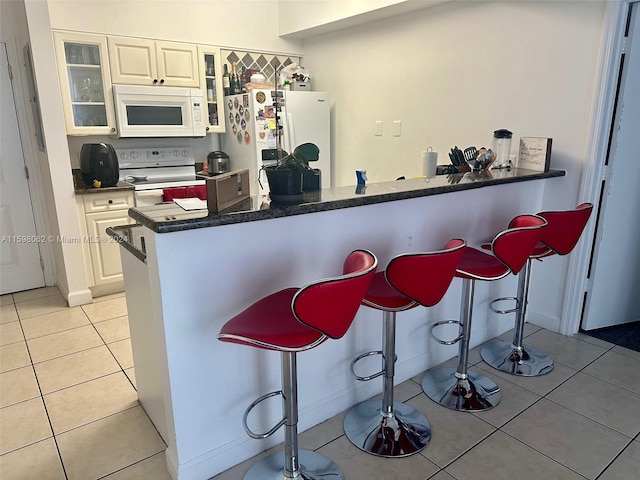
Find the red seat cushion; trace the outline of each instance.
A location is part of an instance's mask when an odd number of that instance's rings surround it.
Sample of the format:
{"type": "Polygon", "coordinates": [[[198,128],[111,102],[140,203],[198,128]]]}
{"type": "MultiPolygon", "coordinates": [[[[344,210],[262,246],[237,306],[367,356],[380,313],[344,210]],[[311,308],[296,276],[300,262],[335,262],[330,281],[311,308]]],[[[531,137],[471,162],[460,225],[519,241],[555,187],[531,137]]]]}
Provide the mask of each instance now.
{"type": "Polygon", "coordinates": [[[456,277],[463,278],[468,278],[486,280],[496,280],[504,277],[510,273],[509,268],[493,255],[484,252],[471,247],[466,247],[457,269],[456,277]]]}
{"type": "Polygon", "coordinates": [[[403,295],[389,285],[385,277],[385,272],[378,272],[375,275],[362,303],[373,308],[385,311],[400,311],[409,309],[418,305],[418,304],[409,298],[403,295]]]}
{"type": "Polygon", "coordinates": [[[463,278],[477,279],[490,281],[502,278],[511,272],[517,274],[525,264],[536,246],[547,223],[542,217],[534,215],[519,215],[512,219],[507,229],[497,234],[491,243],[491,254],[471,247],[466,247],[462,260],[458,267],[456,276],[463,278]]]}
{"type": "Polygon", "coordinates": [[[294,315],[292,309],[292,300],[298,289],[294,288],[288,288],[277,292],[263,298],[246,309],[227,322],[221,329],[219,339],[223,341],[242,344],[261,348],[281,351],[285,350],[298,351],[315,346],[328,338],[322,333],[299,322],[294,315]]]}
{"type": "Polygon", "coordinates": [[[343,275],[322,279],[299,288],[290,288],[279,291],[261,299],[227,322],[222,328],[218,336],[218,340],[273,350],[297,352],[315,347],[325,341],[327,337],[339,338],[344,335],[352,323],[369,285],[373,279],[377,265],[377,259],[372,253],[365,250],[355,250],[348,255],[343,264],[343,275]]]}

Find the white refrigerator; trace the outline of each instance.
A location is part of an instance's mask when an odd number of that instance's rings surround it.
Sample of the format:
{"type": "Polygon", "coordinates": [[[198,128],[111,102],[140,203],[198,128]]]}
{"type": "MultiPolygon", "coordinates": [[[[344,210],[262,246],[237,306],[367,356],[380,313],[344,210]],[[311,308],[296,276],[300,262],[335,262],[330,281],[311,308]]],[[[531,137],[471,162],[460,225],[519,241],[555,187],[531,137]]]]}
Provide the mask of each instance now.
{"type": "Polygon", "coordinates": [[[329,188],[331,184],[330,129],[330,105],[328,92],[302,91],[277,91],[277,99],[275,90],[257,89],[247,93],[228,96],[224,97],[227,109],[226,132],[222,137],[222,150],[229,155],[231,169],[249,169],[250,193],[254,195],[268,195],[268,185],[265,174],[260,167],[275,163],[277,142],[276,115],[279,115],[278,124],[281,128],[281,148],[290,154],[299,145],[305,143],[313,143],[319,148],[319,160],[309,163],[310,167],[321,171],[321,188],[329,188]]]}

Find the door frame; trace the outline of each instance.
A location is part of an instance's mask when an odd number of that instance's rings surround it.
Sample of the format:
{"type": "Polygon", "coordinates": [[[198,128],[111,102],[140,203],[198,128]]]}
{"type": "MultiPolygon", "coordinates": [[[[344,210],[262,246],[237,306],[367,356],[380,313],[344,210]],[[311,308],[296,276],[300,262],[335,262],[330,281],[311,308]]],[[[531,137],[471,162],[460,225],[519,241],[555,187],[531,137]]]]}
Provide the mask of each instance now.
{"type": "Polygon", "coordinates": [[[587,286],[587,277],[591,255],[595,237],[596,218],[598,214],[601,201],[600,194],[601,182],[603,178],[610,131],[615,107],[617,86],[620,69],[620,57],[623,51],[626,24],[629,8],[638,0],[622,0],[618,2],[605,2],[605,7],[599,63],[596,71],[600,72],[596,81],[593,109],[589,130],[587,146],[587,153],[583,167],[579,197],[580,201],[592,201],[594,205],[594,217],[587,225],[583,233],[583,241],[579,242],[569,261],[565,301],[563,306],[559,332],[565,335],[573,335],[579,331],[587,286]]]}
{"type": "MultiPolygon", "coordinates": [[[[16,111],[20,140],[25,164],[29,172],[28,184],[36,231],[38,235],[48,235],[50,230],[44,206],[46,202],[43,194],[43,181],[38,162],[38,149],[32,124],[33,120],[29,116],[25,102],[29,101],[29,94],[23,89],[26,84],[24,68],[24,60],[20,52],[14,35],[0,34],[0,42],[5,44],[7,54],[13,77],[11,83],[16,111]]],[[[51,286],[55,284],[55,274],[52,245],[42,241],[39,245],[42,261],[45,286],[51,286]]],[[[40,154],[46,157],[46,150],[40,154]]]]}

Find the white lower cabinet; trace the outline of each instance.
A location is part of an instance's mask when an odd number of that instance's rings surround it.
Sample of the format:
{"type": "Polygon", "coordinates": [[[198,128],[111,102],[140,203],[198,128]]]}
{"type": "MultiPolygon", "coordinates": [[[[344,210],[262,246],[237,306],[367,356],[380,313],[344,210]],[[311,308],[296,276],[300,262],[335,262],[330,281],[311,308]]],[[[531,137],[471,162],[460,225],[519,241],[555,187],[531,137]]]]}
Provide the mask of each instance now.
{"type": "Polygon", "coordinates": [[[106,228],[114,226],[136,223],[128,215],[128,209],[134,206],[134,197],[133,192],[126,191],[111,192],[82,195],[77,203],[79,212],[82,240],[88,283],[95,296],[111,293],[123,290],[123,281],[122,268],[119,245],[106,232],[106,228]]]}

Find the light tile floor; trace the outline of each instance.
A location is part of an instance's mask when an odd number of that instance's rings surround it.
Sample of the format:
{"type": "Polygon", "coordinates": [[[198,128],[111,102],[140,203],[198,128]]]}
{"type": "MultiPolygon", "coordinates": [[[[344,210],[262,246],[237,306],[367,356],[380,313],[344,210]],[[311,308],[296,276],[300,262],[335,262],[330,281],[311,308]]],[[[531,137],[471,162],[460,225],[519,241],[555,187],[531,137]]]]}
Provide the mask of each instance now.
{"type": "MultiPolygon", "coordinates": [[[[478,347],[470,352],[470,363],[497,382],[503,390],[503,400],[495,409],[471,415],[452,411],[435,404],[421,392],[421,374],[396,387],[396,400],[407,402],[423,412],[432,424],[432,441],[421,453],[404,459],[385,459],[365,454],[350,444],[342,432],[343,413],[299,435],[301,448],[316,450],[338,463],[347,480],[497,480],[517,478],[553,480],[575,479],[636,480],[640,469],[640,354],[584,335],[567,337],[527,324],[525,332],[527,342],[551,354],[555,361],[554,371],[540,378],[518,378],[492,370],[481,361],[478,347]]],[[[0,479],[5,480],[127,480],[169,480],[164,457],[165,445],[137,400],[125,298],[123,293],[100,298],[89,306],[68,308],[55,287],[1,296],[0,319],[0,479]]],[[[240,480],[253,463],[277,447],[212,478],[216,480],[240,480]]]]}

